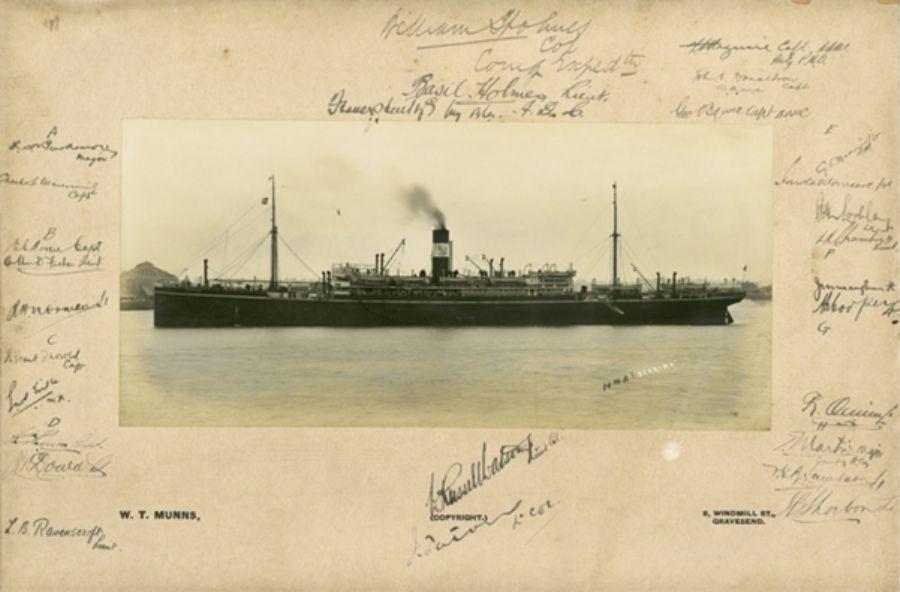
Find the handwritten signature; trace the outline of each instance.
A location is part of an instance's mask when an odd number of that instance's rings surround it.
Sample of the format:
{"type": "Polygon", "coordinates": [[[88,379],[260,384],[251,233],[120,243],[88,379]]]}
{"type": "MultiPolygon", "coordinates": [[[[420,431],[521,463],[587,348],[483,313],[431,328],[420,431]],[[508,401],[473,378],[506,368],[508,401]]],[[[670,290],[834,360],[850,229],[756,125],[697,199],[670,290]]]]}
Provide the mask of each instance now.
{"type": "MultiPolygon", "coordinates": [[[[407,567],[411,566],[416,559],[429,556],[433,552],[439,552],[465,540],[471,536],[492,526],[505,519],[511,524],[511,529],[516,531],[527,523],[544,516],[550,515],[550,511],[559,505],[558,501],[546,500],[527,509],[522,507],[523,499],[518,499],[511,507],[498,513],[490,518],[486,517],[482,520],[466,527],[452,526],[444,537],[436,537],[427,533],[420,542],[416,527],[412,528],[413,550],[407,562],[407,567]]],[[[526,542],[530,542],[549,522],[549,518],[526,542]]]]}
{"type": "Polygon", "coordinates": [[[861,523],[862,519],[896,511],[898,496],[887,493],[892,491],[890,484],[895,478],[893,467],[886,464],[890,457],[879,439],[880,431],[896,416],[898,405],[889,403],[878,405],[870,401],[863,405],[849,396],[825,397],[820,391],[809,391],[800,399],[800,411],[816,426],[814,431],[800,429],[792,431],[773,449],[779,460],[762,464],[774,484],[774,490],[788,496],[778,515],[801,524],[833,522],[861,523]]]}
{"type": "Polygon", "coordinates": [[[434,472],[431,473],[427,507],[432,518],[484,485],[488,481],[497,475],[518,458],[526,457],[526,464],[530,464],[542,456],[553,446],[559,442],[559,436],[555,432],[550,434],[546,442],[536,445],[530,432],[522,441],[512,445],[501,445],[497,454],[488,459],[486,442],[482,443],[480,459],[470,462],[465,480],[460,483],[464,472],[463,463],[455,462],[446,469],[440,482],[440,486],[436,489],[436,477],[434,472]]]}
{"type": "Polygon", "coordinates": [[[2,473],[2,477],[14,476],[29,480],[42,481],[51,481],[60,480],[71,477],[102,478],[108,477],[107,470],[113,459],[112,455],[104,455],[100,456],[77,450],[61,450],[41,450],[36,452],[20,451],[16,459],[5,468],[2,473]]]}
{"type": "Polygon", "coordinates": [[[21,273],[36,275],[59,275],[102,271],[103,258],[101,254],[103,240],[90,241],[81,236],[76,237],[73,241],[59,242],[57,227],[49,227],[40,238],[14,238],[4,250],[3,267],[13,267],[21,273]]]}
{"type": "Polygon", "coordinates": [[[815,426],[817,430],[823,430],[830,426],[858,429],[873,430],[880,430],[897,414],[898,404],[883,408],[875,407],[870,400],[867,407],[856,406],[849,395],[838,397],[826,402],[825,397],[819,391],[810,391],[803,396],[801,412],[807,414],[815,426]]]}
{"type": "Polygon", "coordinates": [[[85,162],[91,168],[95,163],[108,161],[116,157],[119,153],[107,144],[100,143],[90,144],[74,144],[70,142],[63,144],[56,144],[56,138],[59,130],[54,125],[42,141],[30,143],[24,143],[20,140],[16,140],[8,146],[9,151],[24,152],[46,151],[51,152],[74,152],[76,160],[85,162]]]}
{"type": "Polygon", "coordinates": [[[97,195],[99,185],[96,181],[88,185],[64,182],[46,176],[16,177],[7,172],[0,173],[0,183],[10,185],[21,187],[46,187],[63,190],[67,191],[67,198],[75,201],[79,203],[89,200],[97,195]]]}
{"type": "Polygon", "coordinates": [[[16,416],[30,409],[34,408],[41,403],[60,403],[66,400],[65,395],[57,390],[58,381],[54,376],[46,379],[37,379],[30,388],[21,390],[16,379],[11,381],[6,397],[8,405],[7,411],[12,416],[16,416]]]}
{"type": "Polygon", "coordinates": [[[117,544],[107,540],[107,535],[103,527],[96,525],[85,527],[63,527],[55,526],[47,517],[42,517],[32,520],[20,520],[19,516],[15,516],[8,521],[3,533],[8,535],[57,538],[84,539],[89,548],[93,550],[109,551],[117,548],[117,544]]]}

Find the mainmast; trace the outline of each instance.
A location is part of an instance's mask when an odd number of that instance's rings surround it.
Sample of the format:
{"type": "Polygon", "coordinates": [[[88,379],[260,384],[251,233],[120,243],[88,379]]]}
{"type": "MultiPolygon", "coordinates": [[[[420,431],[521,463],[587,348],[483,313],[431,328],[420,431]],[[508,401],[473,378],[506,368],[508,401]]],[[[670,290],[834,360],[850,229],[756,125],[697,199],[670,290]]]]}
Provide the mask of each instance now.
{"type": "Polygon", "coordinates": [[[278,251],[277,246],[278,234],[276,222],[275,181],[274,173],[270,178],[271,184],[272,211],[271,224],[271,251],[270,255],[271,273],[269,286],[270,290],[276,290],[278,285],[278,251]]]}
{"type": "Polygon", "coordinates": [[[614,205],[614,220],[612,237],[613,241],[612,250],[612,286],[617,287],[619,283],[618,278],[618,240],[620,236],[617,227],[617,185],[614,180],[612,187],[614,192],[613,207],[614,205]]]}

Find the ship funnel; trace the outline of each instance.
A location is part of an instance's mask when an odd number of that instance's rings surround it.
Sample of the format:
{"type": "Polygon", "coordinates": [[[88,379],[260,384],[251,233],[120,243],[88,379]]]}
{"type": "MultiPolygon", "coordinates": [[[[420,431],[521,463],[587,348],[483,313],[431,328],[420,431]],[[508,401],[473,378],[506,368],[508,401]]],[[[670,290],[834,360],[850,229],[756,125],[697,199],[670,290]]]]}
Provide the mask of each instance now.
{"type": "Polygon", "coordinates": [[[437,282],[439,278],[450,275],[452,268],[452,243],[449,237],[449,230],[445,228],[433,229],[432,254],[432,280],[437,282]]]}

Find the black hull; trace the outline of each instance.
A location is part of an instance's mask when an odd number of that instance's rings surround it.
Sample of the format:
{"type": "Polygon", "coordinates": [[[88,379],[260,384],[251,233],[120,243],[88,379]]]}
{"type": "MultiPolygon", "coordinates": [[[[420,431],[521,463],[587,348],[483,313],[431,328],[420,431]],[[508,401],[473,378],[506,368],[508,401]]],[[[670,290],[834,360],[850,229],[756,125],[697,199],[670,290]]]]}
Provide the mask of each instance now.
{"type": "Polygon", "coordinates": [[[275,298],[264,295],[243,295],[158,288],[155,293],[154,326],[161,328],[326,326],[332,327],[439,326],[536,326],[669,324],[686,325],[726,325],[732,320],[726,308],[742,299],[741,294],[705,298],[618,300],[612,303],[597,300],[463,301],[323,300],[275,298]]]}

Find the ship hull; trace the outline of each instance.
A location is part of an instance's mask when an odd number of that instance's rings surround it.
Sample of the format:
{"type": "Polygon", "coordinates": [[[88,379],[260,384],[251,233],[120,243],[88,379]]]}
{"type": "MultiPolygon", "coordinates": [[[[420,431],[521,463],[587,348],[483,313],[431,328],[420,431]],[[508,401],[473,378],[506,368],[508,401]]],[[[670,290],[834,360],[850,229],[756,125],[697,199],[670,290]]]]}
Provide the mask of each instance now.
{"type": "Polygon", "coordinates": [[[333,327],[438,326],[539,326],[668,324],[691,325],[724,325],[732,321],[727,307],[743,299],[740,295],[687,299],[642,299],[606,301],[596,300],[480,300],[474,301],[452,300],[441,301],[387,300],[315,300],[280,298],[263,295],[228,294],[157,288],[154,303],[154,325],[159,328],[324,326],[333,327]]]}

